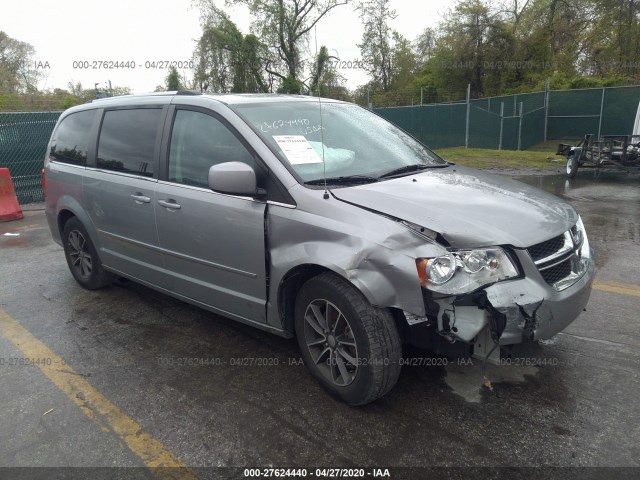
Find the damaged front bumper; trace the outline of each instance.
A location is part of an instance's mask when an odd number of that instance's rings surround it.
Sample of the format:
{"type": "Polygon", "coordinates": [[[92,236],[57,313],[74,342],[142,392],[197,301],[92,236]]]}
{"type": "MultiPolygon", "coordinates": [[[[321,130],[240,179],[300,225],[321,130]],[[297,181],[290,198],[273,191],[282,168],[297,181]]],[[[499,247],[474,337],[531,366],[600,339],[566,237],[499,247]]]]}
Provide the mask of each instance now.
{"type": "Polygon", "coordinates": [[[453,296],[445,296],[423,289],[427,317],[422,318],[405,314],[410,330],[408,337],[414,345],[433,349],[445,354],[452,354],[456,356],[484,355],[476,350],[480,342],[486,347],[489,340],[494,345],[506,346],[550,338],[564,329],[580,315],[587,305],[595,272],[593,253],[589,248],[588,263],[580,276],[570,286],[559,290],[545,281],[537,267],[524,249],[515,253],[524,272],[520,278],[499,282],[472,293],[453,296]]]}
{"type": "Polygon", "coordinates": [[[550,338],[564,329],[577,318],[585,308],[590,297],[592,280],[595,274],[595,263],[592,256],[586,271],[581,278],[568,288],[558,291],[552,288],[541,279],[537,270],[525,271],[525,277],[517,280],[497,283],[485,289],[487,301],[494,309],[505,317],[506,322],[503,330],[499,338],[500,345],[507,345],[519,343],[529,340],[538,340],[550,338]]]}

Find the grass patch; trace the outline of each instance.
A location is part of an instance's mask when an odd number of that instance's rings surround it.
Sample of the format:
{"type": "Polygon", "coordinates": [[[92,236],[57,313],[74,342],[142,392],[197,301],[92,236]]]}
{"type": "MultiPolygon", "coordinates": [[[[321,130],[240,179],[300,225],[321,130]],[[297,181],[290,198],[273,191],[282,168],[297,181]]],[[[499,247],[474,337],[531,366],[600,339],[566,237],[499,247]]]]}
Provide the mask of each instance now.
{"type": "Polygon", "coordinates": [[[534,147],[534,150],[519,151],[480,149],[474,148],[455,147],[435,150],[437,154],[448,161],[461,165],[476,168],[515,169],[525,167],[529,168],[546,169],[557,168],[560,164],[558,160],[562,161],[562,157],[555,155],[555,149],[557,142],[554,142],[552,147],[551,142],[547,142],[544,148],[538,148],[534,147]]]}
{"type": "Polygon", "coordinates": [[[566,138],[559,140],[549,140],[546,142],[540,143],[529,148],[528,151],[548,152],[551,154],[555,154],[557,147],[559,143],[571,144],[575,145],[581,141],[581,138],[566,138]]]}

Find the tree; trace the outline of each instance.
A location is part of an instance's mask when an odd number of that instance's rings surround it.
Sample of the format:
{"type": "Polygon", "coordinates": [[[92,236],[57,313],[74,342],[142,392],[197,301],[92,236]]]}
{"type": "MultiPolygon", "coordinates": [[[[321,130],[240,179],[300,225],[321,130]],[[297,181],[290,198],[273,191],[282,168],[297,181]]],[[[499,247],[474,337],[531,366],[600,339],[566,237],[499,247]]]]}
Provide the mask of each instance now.
{"type": "Polygon", "coordinates": [[[499,9],[495,14],[506,16],[509,25],[514,33],[518,30],[521,23],[521,20],[525,11],[530,4],[531,0],[507,0],[499,9]]]}
{"type": "Polygon", "coordinates": [[[528,76],[536,75],[547,77],[555,73],[567,76],[575,76],[580,65],[589,31],[594,24],[593,19],[596,14],[594,7],[594,0],[532,0],[525,11],[520,15],[520,28],[517,34],[521,44],[522,60],[530,64],[534,64],[543,68],[535,68],[528,72],[528,76]]]}
{"type": "Polygon", "coordinates": [[[174,66],[171,66],[168,74],[165,80],[166,87],[167,91],[177,91],[183,88],[181,83],[180,74],[174,66]]]}
{"type": "Polygon", "coordinates": [[[414,79],[417,67],[417,62],[415,54],[412,48],[411,42],[397,32],[393,31],[393,38],[392,63],[393,70],[392,71],[391,86],[395,89],[406,89],[411,87],[414,79]]]}
{"type": "Polygon", "coordinates": [[[74,96],[80,97],[83,93],[83,88],[81,82],[73,83],[75,82],[72,81],[68,82],[68,92],[66,93],[69,93],[74,96]]]}
{"type": "Polygon", "coordinates": [[[351,97],[348,91],[344,85],[345,81],[344,77],[340,75],[332,62],[334,60],[339,60],[335,57],[330,55],[326,46],[322,46],[319,51],[313,63],[309,87],[309,93],[312,95],[338,99],[343,100],[349,100],[351,97]]]}
{"type": "Polygon", "coordinates": [[[422,90],[424,101],[446,101],[463,99],[469,83],[472,97],[541,90],[549,79],[552,88],[589,88],[640,82],[640,0],[457,0],[436,28],[425,30],[413,43],[415,68],[399,67],[412,63],[402,43],[386,22],[396,14],[391,9],[388,15],[383,12],[391,0],[361,0],[359,6],[370,7],[362,44],[363,58],[369,60],[371,81],[355,92],[359,102],[364,103],[368,87],[375,105],[410,104],[422,90]],[[383,88],[387,84],[386,93],[372,93],[383,88]]]}
{"type": "Polygon", "coordinates": [[[388,22],[398,17],[396,11],[390,7],[391,0],[362,0],[357,4],[364,27],[362,43],[358,45],[361,51],[362,60],[374,83],[381,85],[382,90],[387,92],[391,84],[393,75],[392,56],[392,38],[393,32],[388,22]]]}
{"type": "Polygon", "coordinates": [[[499,20],[494,20],[488,30],[484,53],[484,63],[482,67],[482,74],[481,93],[486,96],[499,94],[525,81],[524,71],[536,66],[532,64],[528,64],[522,61],[518,49],[519,43],[514,33],[513,25],[505,23],[499,20]]]}
{"type": "Polygon", "coordinates": [[[593,17],[591,25],[585,39],[584,49],[586,60],[581,63],[588,68],[587,73],[599,76],[615,75],[630,76],[637,75],[640,71],[640,0],[594,0],[594,5],[599,15],[593,17]]]}
{"type": "Polygon", "coordinates": [[[117,96],[130,95],[131,91],[130,87],[115,86],[111,88],[111,93],[113,97],[117,96]]]}
{"type": "MultiPolygon", "coordinates": [[[[347,0],[226,0],[230,4],[239,4],[247,6],[253,18],[252,29],[271,52],[266,67],[267,73],[280,79],[282,83],[281,90],[297,93],[302,85],[300,79],[301,73],[304,69],[304,58],[302,58],[303,45],[309,33],[323,17],[338,6],[347,4],[347,0]]],[[[200,0],[206,5],[210,5],[210,0],[200,0]]]]}
{"type": "Polygon", "coordinates": [[[327,69],[330,59],[329,53],[327,47],[322,45],[313,64],[310,88],[311,93],[321,97],[322,81],[328,69],[327,69]]]}
{"type": "Polygon", "coordinates": [[[427,27],[417,38],[414,45],[416,60],[420,65],[425,65],[432,57],[435,46],[437,35],[436,37],[436,32],[433,28],[427,27]]]}
{"type": "Polygon", "coordinates": [[[41,77],[41,72],[36,68],[34,60],[35,50],[30,44],[12,38],[2,31],[0,31],[0,93],[20,93],[35,92],[37,89],[37,84],[41,77]]]}
{"type": "Polygon", "coordinates": [[[263,92],[268,91],[270,87],[264,77],[268,53],[263,43],[254,34],[243,35],[236,26],[223,11],[212,5],[208,5],[207,13],[203,18],[203,31],[194,55],[197,64],[195,76],[195,80],[202,91],[229,92],[263,92]]]}
{"type": "Polygon", "coordinates": [[[441,24],[431,56],[421,71],[421,75],[431,77],[437,88],[441,91],[448,90],[457,99],[463,98],[467,85],[471,84],[471,96],[481,96],[496,93],[522,80],[522,70],[531,67],[520,62],[520,42],[514,33],[512,20],[507,21],[501,17],[500,12],[492,11],[485,0],[462,0],[448,14],[445,21],[441,24]]]}

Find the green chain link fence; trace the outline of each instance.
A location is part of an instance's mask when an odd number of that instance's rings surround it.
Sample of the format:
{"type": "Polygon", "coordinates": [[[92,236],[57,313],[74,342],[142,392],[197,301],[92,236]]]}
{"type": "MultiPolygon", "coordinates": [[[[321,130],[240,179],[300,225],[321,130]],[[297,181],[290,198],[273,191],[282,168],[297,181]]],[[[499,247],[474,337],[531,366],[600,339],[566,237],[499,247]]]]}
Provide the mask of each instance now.
{"type": "Polygon", "coordinates": [[[41,185],[41,174],[47,145],[53,129],[61,112],[34,112],[4,113],[0,112],[0,168],[9,168],[18,199],[21,204],[45,200],[41,185]]]}
{"type": "MultiPolygon", "coordinates": [[[[640,86],[574,90],[550,91],[475,99],[450,103],[373,109],[376,113],[396,124],[432,148],[463,146],[492,149],[523,150],[546,140],[577,139],[589,133],[596,135],[630,135],[640,100],[640,86]]],[[[0,112],[0,166],[9,168],[20,204],[44,200],[40,174],[48,140],[61,112],[30,112],[8,113],[0,112]]]]}
{"type": "Polygon", "coordinates": [[[465,134],[466,103],[454,103],[452,104],[437,104],[413,107],[390,107],[382,109],[374,109],[374,111],[406,131],[418,139],[434,148],[442,148],[452,145],[464,144],[465,134]]]}
{"type": "Polygon", "coordinates": [[[523,150],[547,140],[576,139],[590,133],[595,136],[608,135],[631,135],[640,98],[640,86],[610,87],[593,89],[548,91],[475,99],[454,103],[425,105],[406,107],[376,108],[375,112],[396,124],[433,148],[463,146],[492,149],[523,150]]]}

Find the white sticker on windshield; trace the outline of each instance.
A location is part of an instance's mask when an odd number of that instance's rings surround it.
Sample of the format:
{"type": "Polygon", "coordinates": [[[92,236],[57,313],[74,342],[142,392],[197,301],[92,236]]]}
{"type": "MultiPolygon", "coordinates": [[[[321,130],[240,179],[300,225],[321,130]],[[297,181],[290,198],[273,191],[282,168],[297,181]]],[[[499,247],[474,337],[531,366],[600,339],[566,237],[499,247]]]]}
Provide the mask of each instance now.
{"type": "Polygon", "coordinates": [[[322,159],[318,155],[311,145],[303,135],[273,135],[274,139],[282,150],[289,162],[293,165],[322,163],[322,159]]]}

